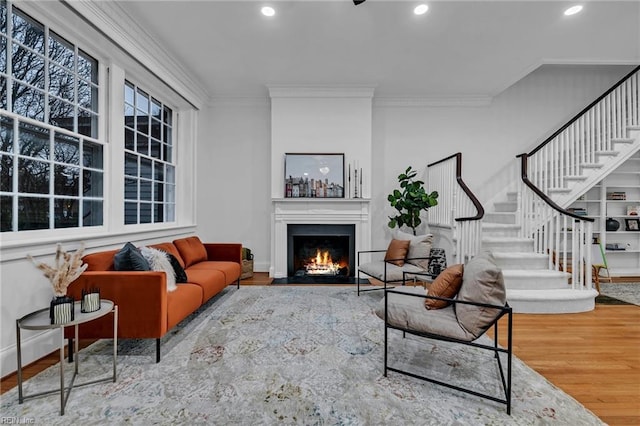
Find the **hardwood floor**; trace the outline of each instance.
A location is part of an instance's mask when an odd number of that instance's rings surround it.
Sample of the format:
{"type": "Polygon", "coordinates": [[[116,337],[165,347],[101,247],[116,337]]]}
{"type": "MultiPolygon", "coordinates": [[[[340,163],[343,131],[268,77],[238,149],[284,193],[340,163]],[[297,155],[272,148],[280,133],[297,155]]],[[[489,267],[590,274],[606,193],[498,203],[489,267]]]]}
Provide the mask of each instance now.
{"type": "MultiPolygon", "coordinates": [[[[594,311],[584,313],[555,315],[515,314],[513,332],[514,354],[529,366],[577,400],[609,425],[640,425],[640,307],[633,305],[598,305],[594,311]]],[[[506,322],[500,324],[502,335],[506,330],[506,322]]],[[[501,344],[506,341],[501,337],[501,344]]]]}
{"type": "MultiPolygon", "coordinates": [[[[609,425],[640,425],[640,307],[633,305],[599,305],[594,311],[577,314],[549,315],[514,314],[514,352],[516,356],[585,406],[609,425]]],[[[25,378],[31,377],[41,371],[57,363],[58,356],[56,352],[29,365],[24,372],[25,378]]],[[[242,285],[269,285],[271,281],[265,273],[255,273],[254,277],[241,281],[242,285]]],[[[16,377],[14,373],[0,381],[0,394],[16,386],[16,377]]],[[[92,341],[82,341],[80,345],[87,346],[92,341]]],[[[501,332],[506,331],[506,323],[501,325],[501,332]]]]}

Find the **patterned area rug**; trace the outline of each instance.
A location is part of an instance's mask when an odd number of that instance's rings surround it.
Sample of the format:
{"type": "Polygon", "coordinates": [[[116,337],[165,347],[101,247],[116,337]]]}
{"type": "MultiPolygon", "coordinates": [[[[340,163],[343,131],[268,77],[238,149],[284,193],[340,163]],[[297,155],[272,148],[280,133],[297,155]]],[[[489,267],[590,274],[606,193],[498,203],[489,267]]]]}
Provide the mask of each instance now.
{"type": "Polygon", "coordinates": [[[628,282],[630,283],[600,283],[601,294],[636,305],[640,305],[640,283],[628,282]]]}
{"type": "MultiPolygon", "coordinates": [[[[356,296],[354,288],[293,286],[269,287],[247,286],[239,289],[229,288],[195,315],[184,321],[163,339],[163,360],[154,364],[154,340],[128,340],[119,342],[118,380],[74,389],[70,396],[65,416],[59,417],[59,396],[53,395],[17,403],[17,388],[2,395],[0,409],[4,417],[32,418],[38,424],[190,424],[251,425],[291,424],[318,425],[465,425],[492,424],[527,425],[555,424],[568,425],[601,425],[601,421],[576,401],[514,357],[512,416],[508,416],[503,405],[394,373],[383,377],[383,323],[373,312],[381,297],[380,291],[356,296]]],[[[496,364],[491,355],[472,348],[408,337],[403,339],[400,333],[391,333],[391,362],[483,391],[499,393],[496,364]]],[[[110,375],[110,340],[101,340],[82,351],[78,382],[110,375]]],[[[25,386],[26,395],[55,387],[59,382],[57,365],[30,379],[25,386]]]]}

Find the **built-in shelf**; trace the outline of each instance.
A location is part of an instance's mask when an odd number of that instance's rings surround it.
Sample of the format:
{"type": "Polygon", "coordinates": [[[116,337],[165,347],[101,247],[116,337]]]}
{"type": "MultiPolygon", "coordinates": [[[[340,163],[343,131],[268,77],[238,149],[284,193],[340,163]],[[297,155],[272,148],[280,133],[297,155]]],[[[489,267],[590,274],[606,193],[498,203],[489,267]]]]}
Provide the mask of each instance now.
{"type": "Polygon", "coordinates": [[[625,219],[640,219],[640,216],[631,215],[627,214],[627,208],[633,206],[640,206],[640,173],[637,168],[640,161],[640,154],[636,153],[633,157],[627,160],[600,182],[591,188],[583,195],[584,199],[575,201],[569,208],[579,208],[586,211],[586,217],[594,218],[593,231],[594,237],[598,238],[604,249],[607,244],[617,244],[628,249],[622,250],[605,250],[606,255],[611,274],[615,276],[635,276],[640,275],[640,231],[626,231],[625,219]],[[606,218],[613,218],[620,223],[620,228],[616,231],[606,231],[606,218]],[[626,200],[611,200],[606,198],[608,192],[625,192],[626,200]]]}

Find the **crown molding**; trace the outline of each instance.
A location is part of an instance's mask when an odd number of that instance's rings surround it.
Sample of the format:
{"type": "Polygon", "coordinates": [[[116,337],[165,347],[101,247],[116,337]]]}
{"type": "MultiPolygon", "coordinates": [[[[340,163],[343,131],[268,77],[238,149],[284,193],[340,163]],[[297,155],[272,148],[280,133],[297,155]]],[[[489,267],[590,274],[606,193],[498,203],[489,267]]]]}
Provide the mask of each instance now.
{"type": "Polygon", "coordinates": [[[494,97],[482,95],[462,95],[458,96],[436,96],[414,97],[378,97],[374,98],[374,107],[484,107],[491,104],[494,97]]]}
{"type": "Polygon", "coordinates": [[[319,85],[306,86],[290,85],[268,85],[269,96],[272,98],[363,98],[372,99],[374,94],[375,87],[370,86],[336,85],[329,86],[319,85]]]}
{"type": "Polygon", "coordinates": [[[260,96],[214,96],[208,101],[207,106],[210,107],[268,107],[270,104],[270,100],[268,97],[260,96]]]}
{"type": "MultiPolygon", "coordinates": [[[[493,99],[491,96],[477,96],[449,96],[427,97],[376,97],[372,98],[374,107],[484,107],[490,105],[493,99]]],[[[270,107],[270,97],[232,96],[213,96],[206,105],[209,107],[270,107]]],[[[351,92],[349,96],[345,96],[343,92],[323,91],[319,93],[314,90],[310,91],[306,90],[293,93],[287,92],[283,94],[277,92],[271,98],[334,98],[338,97],[345,98],[364,98],[369,96],[359,96],[351,92]],[[341,92],[343,96],[339,96],[341,92]]]]}
{"type": "Polygon", "coordinates": [[[74,10],[92,25],[111,39],[111,40],[172,88],[196,108],[200,108],[205,105],[209,97],[204,85],[194,79],[190,73],[177,61],[172,57],[170,53],[154,40],[138,23],[134,21],[118,3],[114,1],[75,0],[71,1],[63,0],[66,5],[74,10]]]}

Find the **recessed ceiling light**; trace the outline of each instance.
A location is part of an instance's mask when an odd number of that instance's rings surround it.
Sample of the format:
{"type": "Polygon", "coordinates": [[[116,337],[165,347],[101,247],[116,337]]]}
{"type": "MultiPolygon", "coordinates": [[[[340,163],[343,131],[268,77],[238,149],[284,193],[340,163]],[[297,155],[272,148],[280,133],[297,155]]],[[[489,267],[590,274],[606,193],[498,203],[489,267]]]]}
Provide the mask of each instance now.
{"type": "Polygon", "coordinates": [[[566,10],[565,9],[564,15],[568,16],[576,14],[580,12],[583,8],[584,7],[580,5],[576,5],[571,7],[566,10]]]}
{"type": "Polygon", "coordinates": [[[414,10],[414,14],[418,15],[422,15],[426,13],[427,12],[429,7],[425,4],[421,4],[417,6],[416,6],[414,10]]]}
{"type": "Polygon", "coordinates": [[[264,16],[271,17],[275,15],[275,9],[269,6],[265,6],[261,8],[261,12],[264,16]]]}

